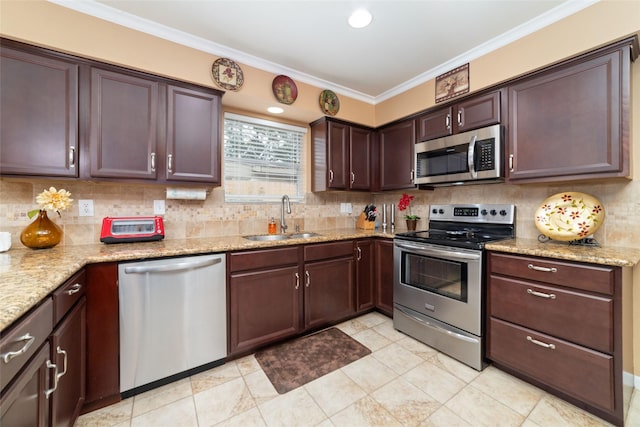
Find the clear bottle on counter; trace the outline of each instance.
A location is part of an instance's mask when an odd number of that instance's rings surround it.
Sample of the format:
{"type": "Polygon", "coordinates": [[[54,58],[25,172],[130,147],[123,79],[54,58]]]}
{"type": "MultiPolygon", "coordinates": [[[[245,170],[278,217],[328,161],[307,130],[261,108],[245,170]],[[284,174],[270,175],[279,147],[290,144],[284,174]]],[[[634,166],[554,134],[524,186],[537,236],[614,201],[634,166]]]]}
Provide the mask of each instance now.
{"type": "Polygon", "coordinates": [[[276,234],[277,232],[277,228],[276,224],[275,219],[276,218],[272,217],[268,225],[268,233],[271,234],[276,234]]]}

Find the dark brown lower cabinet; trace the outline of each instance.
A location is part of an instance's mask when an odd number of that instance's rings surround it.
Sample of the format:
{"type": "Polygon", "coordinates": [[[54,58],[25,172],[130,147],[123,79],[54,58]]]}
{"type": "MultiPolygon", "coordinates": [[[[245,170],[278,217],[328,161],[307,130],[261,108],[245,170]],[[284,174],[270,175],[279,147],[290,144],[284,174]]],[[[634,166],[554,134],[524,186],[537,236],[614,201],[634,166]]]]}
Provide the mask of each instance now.
{"type": "Polygon", "coordinates": [[[391,317],[393,314],[393,272],[394,268],[393,255],[393,239],[379,239],[375,241],[375,288],[376,300],[375,304],[377,309],[383,313],[391,317]]]}
{"type": "Polygon", "coordinates": [[[349,257],[316,262],[305,264],[305,285],[304,289],[305,301],[304,311],[305,315],[305,328],[310,329],[329,324],[348,317],[355,313],[354,302],[354,284],[353,280],[354,270],[354,263],[353,256],[349,257]]]}
{"type": "Polygon", "coordinates": [[[369,239],[359,240],[355,241],[356,276],[355,280],[356,284],[356,311],[360,313],[375,307],[375,289],[374,285],[375,269],[375,261],[374,257],[375,253],[375,245],[373,240],[369,239]]]}
{"type": "Polygon", "coordinates": [[[50,344],[46,342],[11,385],[4,391],[0,400],[0,424],[4,427],[37,427],[49,425],[49,402],[45,394],[49,386],[50,370],[47,366],[50,354],[50,344]]]}

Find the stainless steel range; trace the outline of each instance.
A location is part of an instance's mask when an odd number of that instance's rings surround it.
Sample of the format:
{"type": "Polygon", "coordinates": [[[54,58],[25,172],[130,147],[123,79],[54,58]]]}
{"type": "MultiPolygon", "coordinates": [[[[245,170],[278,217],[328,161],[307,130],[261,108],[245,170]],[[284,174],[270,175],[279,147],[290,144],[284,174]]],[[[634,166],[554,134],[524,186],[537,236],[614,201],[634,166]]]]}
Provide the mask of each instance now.
{"type": "Polygon", "coordinates": [[[407,334],[478,370],[484,369],[484,337],[485,260],[484,245],[488,242],[515,237],[515,206],[499,204],[461,204],[457,205],[432,205],[429,217],[429,230],[397,233],[394,239],[394,328],[407,334]]]}

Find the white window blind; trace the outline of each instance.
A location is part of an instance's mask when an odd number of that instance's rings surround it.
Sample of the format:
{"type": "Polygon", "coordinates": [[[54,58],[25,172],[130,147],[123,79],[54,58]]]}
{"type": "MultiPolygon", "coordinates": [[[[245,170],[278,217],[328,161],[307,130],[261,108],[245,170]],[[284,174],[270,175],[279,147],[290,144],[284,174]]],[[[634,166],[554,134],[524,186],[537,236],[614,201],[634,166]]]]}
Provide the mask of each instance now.
{"type": "Polygon", "coordinates": [[[306,132],[305,128],[225,112],[224,119],[224,180],[225,202],[279,202],[285,193],[292,201],[303,201],[302,145],[306,132]]]}

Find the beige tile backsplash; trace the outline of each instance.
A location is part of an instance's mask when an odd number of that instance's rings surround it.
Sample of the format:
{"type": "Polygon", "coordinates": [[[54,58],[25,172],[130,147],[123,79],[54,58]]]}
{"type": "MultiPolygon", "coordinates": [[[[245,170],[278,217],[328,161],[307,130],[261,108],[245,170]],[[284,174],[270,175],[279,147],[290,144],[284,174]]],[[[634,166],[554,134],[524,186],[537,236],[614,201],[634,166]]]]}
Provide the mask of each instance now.
{"type": "MultiPolygon", "coordinates": [[[[562,191],[580,191],[593,195],[603,203],[606,213],[604,224],[596,233],[595,237],[602,245],[632,247],[640,247],[640,181],[604,182],[597,183],[534,185],[489,184],[438,188],[433,191],[410,191],[415,197],[412,206],[413,213],[422,217],[418,228],[427,228],[428,207],[432,204],[461,203],[514,203],[517,207],[517,237],[536,238],[539,234],[533,222],[534,211],[546,197],[562,191]]],[[[11,231],[13,247],[21,247],[18,234],[30,221],[26,215],[27,211],[36,208],[35,197],[45,188],[52,186],[70,191],[74,200],[73,206],[59,217],[53,213],[49,214],[64,230],[63,245],[98,243],[102,218],[106,216],[133,216],[153,214],[153,200],[165,199],[166,186],[83,182],[75,181],[2,178],[0,182],[0,231],[11,231]],[[77,199],[93,199],[94,217],[79,217],[77,199]]],[[[279,224],[280,203],[258,204],[224,203],[223,188],[212,188],[205,201],[166,200],[165,229],[167,239],[208,237],[243,234],[266,233],[269,219],[273,216],[279,224]]],[[[401,211],[397,211],[397,203],[403,191],[370,194],[355,192],[308,193],[303,203],[292,203],[292,212],[286,219],[292,231],[297,224],[303,230],[312,231],[325,229],[354,227],[357,216],[367,203],[373,203],[381,209],[383,203],[396,204],[396,231],[406,230],[401,211]],[[340,213],[340,203],[351,203],[353,207],[352,215],[340,213]]]]}

